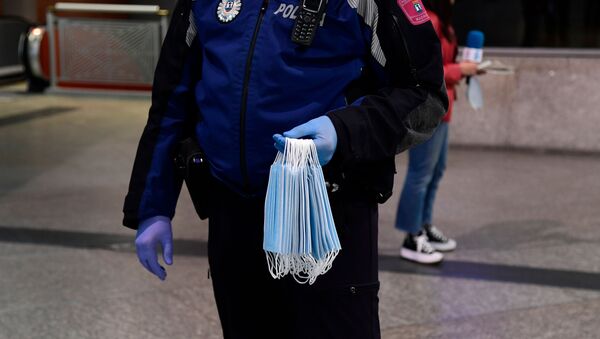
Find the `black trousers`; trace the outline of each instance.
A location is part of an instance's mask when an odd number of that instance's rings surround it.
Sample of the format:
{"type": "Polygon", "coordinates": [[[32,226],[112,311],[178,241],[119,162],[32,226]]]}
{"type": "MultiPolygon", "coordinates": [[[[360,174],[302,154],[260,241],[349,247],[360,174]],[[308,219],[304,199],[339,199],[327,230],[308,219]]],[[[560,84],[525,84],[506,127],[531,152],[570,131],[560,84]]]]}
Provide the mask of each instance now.
{"type": "Polygon", "coordinates": [[[265,253],[262,248],[263,228],[264,198],[244,198],[221,185],[215,184],[209,223],[209,262],[215,297],[225,339],[380,339],[378,309],[378,280],[377,229],[378,217],[377,204],[355,194],[333,193],[330,200],[342,248],[329,272],[319,277],[313,285],[301,285],[289,277],[279,280],[272,279],[268,271],[265,253]]]}

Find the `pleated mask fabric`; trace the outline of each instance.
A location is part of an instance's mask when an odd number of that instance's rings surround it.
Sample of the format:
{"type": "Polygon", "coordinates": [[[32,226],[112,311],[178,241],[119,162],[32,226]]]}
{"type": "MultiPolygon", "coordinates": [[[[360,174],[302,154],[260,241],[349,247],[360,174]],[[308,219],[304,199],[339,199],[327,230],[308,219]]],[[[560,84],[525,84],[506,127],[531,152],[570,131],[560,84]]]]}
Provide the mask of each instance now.
{"type": "Polygon", "coordinates": [[[264,235],[263,248],[266,254],[269,271],[275,280],[291,274],[298,283],[313,284],[319,276],[328,272],[341,248],[330,206],[322,170],[314,142],[310,140],[286,138],[284,153],[279,152],[271,168],[265,204],[264,235]]]}

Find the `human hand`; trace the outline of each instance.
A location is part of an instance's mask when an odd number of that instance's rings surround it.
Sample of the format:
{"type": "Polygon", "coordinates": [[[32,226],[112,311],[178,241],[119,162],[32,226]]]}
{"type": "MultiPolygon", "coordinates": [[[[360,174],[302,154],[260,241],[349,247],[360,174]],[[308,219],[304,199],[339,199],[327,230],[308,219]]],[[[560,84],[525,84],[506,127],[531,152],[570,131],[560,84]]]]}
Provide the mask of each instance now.
{"type": "Polygon", "coordinates": [[[462,76],[473,76],[478,74],[478,66],[476,63],[470,62],[461,62],[459,65],[461,72],[462,76]]]}
{"type": "Polygon", "coordinates": [[[275,143],[275,147],[281,152],[283,152],[285,145],[285,138],[292,138],[296,139],[300,138],[307,137],[313,140],[317,150],[319,161],[322,166],[326,165],[332,158],[335,152],[337,145],[337,134],[334,126],[331,120],[326,116],[321,116],[296,127],[289,131],[283,133],[283,135],[277,134],[273,136],[275,143]]]}
{"type": "Polygon", "coordinates": [[[156,249],[156,245],[161,244],[163,256],[164,261],[167,265],[171,265],[173,261],[172,256],[172,248],[173,241],[172,236],[171,223],[169,218],[162,216],[157,216],[145,220],[141,222],[138,228],[135,243],[138,257],[140,262],[148,271],[157,276],[160,280],[165,280],[167,274],[165,269],[158,264],[156,249]]]}

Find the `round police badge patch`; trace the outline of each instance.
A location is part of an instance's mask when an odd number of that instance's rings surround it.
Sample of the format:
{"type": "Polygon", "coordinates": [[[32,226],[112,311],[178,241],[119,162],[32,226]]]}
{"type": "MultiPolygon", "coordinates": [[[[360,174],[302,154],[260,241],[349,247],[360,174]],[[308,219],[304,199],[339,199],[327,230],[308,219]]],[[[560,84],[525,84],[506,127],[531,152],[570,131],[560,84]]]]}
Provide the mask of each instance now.
{"type": "Polygon", "coordinates": [[[217,16],[220,22],[224,23],[228,23],[235,19],[241,10],[242,4],[241,0],[221,0],[217,8],[217,16]]]}

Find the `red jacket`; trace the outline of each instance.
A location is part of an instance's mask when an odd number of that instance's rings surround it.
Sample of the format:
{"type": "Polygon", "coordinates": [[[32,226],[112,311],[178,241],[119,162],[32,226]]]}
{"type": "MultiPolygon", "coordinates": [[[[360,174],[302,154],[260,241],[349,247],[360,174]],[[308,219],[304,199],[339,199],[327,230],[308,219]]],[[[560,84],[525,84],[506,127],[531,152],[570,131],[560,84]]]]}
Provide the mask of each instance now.
{"type": "MultiPolygon", "coordinates": [[[[441,42],[443,63],[444,69],[444,74],[449,102],[448,112],[444,117],[442,121],[449,122],[452,114],[454,101],[456,100],[456,91],[455,86],[459,83],[462,78],[462,73],[459,65],[456,61],[457,49],[457,43],[455,38],[454,41],[450,41],[442,34],[442,24],[438,17],[431,9],[428,13],[437,34],[441,42]]],[[[452,27],[450,27],[450,31],[454,36],[454,31],[452,27]]]]}

